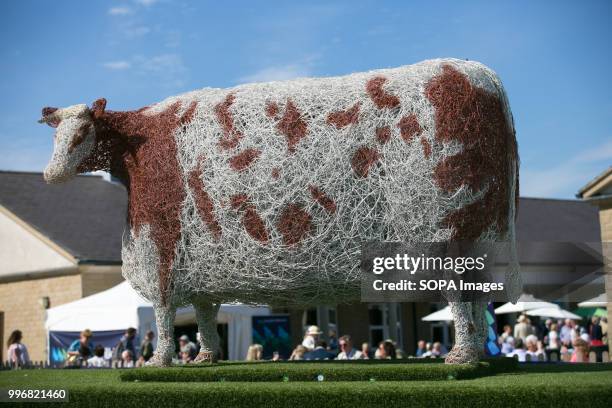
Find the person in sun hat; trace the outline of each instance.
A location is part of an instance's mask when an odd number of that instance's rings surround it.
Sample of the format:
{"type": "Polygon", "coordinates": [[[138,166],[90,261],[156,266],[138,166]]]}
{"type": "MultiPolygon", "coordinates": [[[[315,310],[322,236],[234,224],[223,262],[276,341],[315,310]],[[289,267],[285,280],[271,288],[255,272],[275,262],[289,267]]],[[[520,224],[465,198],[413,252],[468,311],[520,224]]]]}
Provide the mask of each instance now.
{"type": "Polygon", "coordinates": [[[319,338],[322,333],[318,326],[314,325],[309,326],[305,334],[302,344],[309,351],[314,350],[315,347],[319,338]]]}
{"type": "Polygon", "coordinates": [[[515,339],[520,339],[525,342],[526,337],[531,334],[530,326],[527,317],[523,314],[518,317],[517,322],[514,327],[514,331],[513,333],[515,339]]]}

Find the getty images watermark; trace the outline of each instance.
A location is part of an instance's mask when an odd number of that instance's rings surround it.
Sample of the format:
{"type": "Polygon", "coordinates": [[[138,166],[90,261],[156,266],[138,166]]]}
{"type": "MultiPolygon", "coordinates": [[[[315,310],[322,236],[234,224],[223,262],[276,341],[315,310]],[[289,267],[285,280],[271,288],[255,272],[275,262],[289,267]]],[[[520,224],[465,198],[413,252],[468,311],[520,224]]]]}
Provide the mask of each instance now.
{"type": "Polygon", "coordinates": [[[455,242],[449,243],[368,243],[362,247],[361,271],[361,293],[363,302],[437,302],[451,299],[465,301],[508,301],[507,289],[516,283],[517,278],[522,284],[525,292],[533,294],[542,299],[553,301],[563,298],[568,301],[583,300],[586,293],[596,291],[604,285],[604,266],[606,255],[612,253],[612,247],[602,243],[522,242],[518,243],[518,259],[522,264],[519,275],[510,273],[513,257],[512,249],[508,243],[455,242]]]}

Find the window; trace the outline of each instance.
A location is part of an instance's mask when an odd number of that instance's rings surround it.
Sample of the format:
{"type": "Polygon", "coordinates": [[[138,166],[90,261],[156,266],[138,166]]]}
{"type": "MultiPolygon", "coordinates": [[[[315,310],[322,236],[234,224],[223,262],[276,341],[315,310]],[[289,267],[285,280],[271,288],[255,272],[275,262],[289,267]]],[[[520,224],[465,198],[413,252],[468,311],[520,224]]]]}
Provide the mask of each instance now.
{"type": "Polygon", "coordinates": [[[321,314],[326,308],[328,312],[328,329],[333,330],[337,332],[337,312],[335,307],[328,307],[318,306],[320,307],[311,308],[304,310],[302,318],[302,323],[303,333],[305,333],[309,326],[315,325],[320,327],[319,328],[326,333],[324,333],[323,338],[327,338],[328,334],[324,327],[322,327],[324,323],[323,323],[321,314]]]}
{"type": "Polygon", "coordinates": [[[369,304],[369,339],[371,346],[376,347],[381,341],[392,338],[396,341],[397,345],[401,348],[402,341],[401,336],[401,309],[399,303],[382,303],[378,304],[369,304]],[[396,329],[395,327],[395,334],[390,326],[390,321],[395,313],[396,329]]]}

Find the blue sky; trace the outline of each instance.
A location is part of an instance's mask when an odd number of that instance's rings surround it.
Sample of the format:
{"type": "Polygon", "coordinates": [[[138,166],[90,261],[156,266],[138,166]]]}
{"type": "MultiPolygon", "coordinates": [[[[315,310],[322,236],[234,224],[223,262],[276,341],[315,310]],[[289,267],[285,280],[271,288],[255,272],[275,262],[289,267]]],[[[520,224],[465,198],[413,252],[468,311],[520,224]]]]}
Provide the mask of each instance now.
{"type": "Polygon", "coordinates": [[[177,0],[118,0],[108,1],[5,2],[0,20],[0,152],[0,169],[40,171],[44,167],[52,151],[52,130],[36,123],[42,106],[66,106],[78,103],[90,103],[99,97],[107,97],[109,110],[134,109],[184,91],[205,87],[224,87],[246,82],[309,76],[339,75],[364,70],[404,65],[435,57],[457,57],[481,61],[496,70],[504,82],[513,109],[522,161],[521,186],[523,196],[570,198],[582,185],[612,164],[612,23],[612,2],[608,1],[504,1],[409,1],[283,2],[264,1],[192,2],[177,0]]]}

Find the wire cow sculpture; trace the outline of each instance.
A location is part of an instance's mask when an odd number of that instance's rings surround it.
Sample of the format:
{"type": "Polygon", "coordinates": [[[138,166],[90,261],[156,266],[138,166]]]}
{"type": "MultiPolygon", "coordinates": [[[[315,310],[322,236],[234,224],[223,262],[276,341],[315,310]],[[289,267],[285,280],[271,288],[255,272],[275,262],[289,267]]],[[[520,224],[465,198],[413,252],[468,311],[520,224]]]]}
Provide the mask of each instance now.
{"type": "MultiPolygon", "coordinates": [[[[176,307],[193,303],[200,332],[201,351],[196,361],[216,359],[219,341],[215,321],[219,303],[230,301],[297,306],[349,302],[359,300],[359,254],[362,241],[442,242],[460,240],[513,242],[518,189],[518,155],[512,117],[502,85],[494,72],[477,62],[440,58],[402,67],[329,78],[312,78],[242,85],[229,89],[207,88],[179,95],[135,111],[109,111],[103,98],[90,106],[76,105],[65,108],[44,108],[41,121],[56,128],[54,151],[43,177],[50,183],[63,182],[79,173],[106,170],[124,183],[129,194],[128,227],[123,239],[123,275],[137,291],[154,304],[159,338],[153,365],[169,365],[174,352],[173,325],[176,307]]],[[[457,339],[447,362],[476,361],[486,339],[485,303],[451,302],[457,339]]],[[[516,299],[521,292],[516,258],[507,270],[515,283],[507,288],[509,298],[516,299]]]]}

